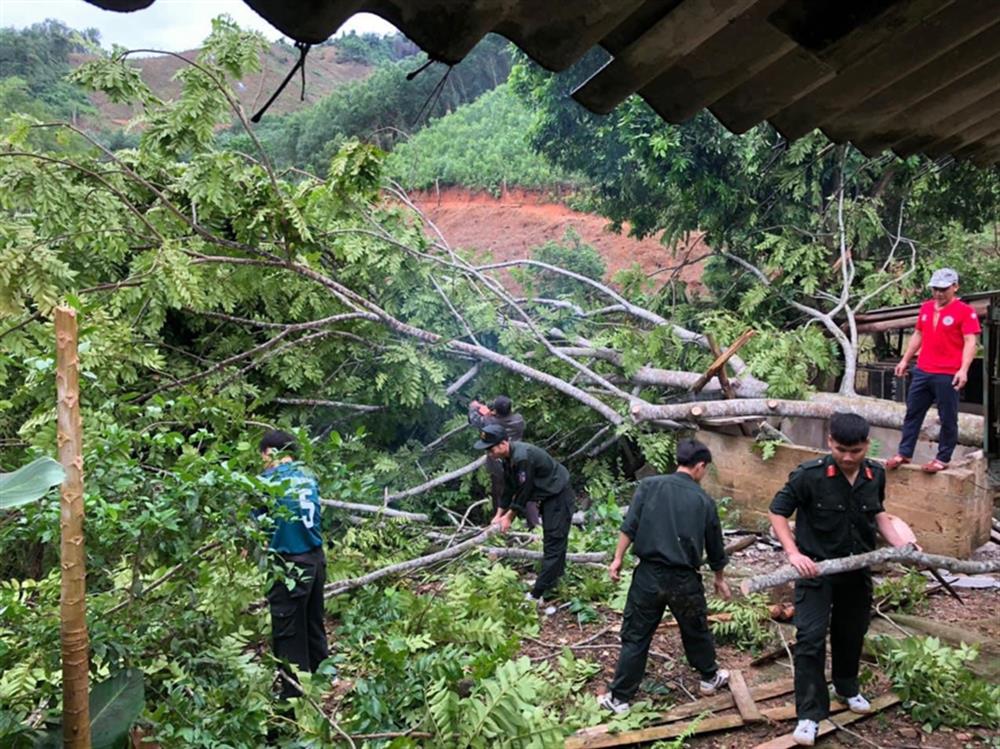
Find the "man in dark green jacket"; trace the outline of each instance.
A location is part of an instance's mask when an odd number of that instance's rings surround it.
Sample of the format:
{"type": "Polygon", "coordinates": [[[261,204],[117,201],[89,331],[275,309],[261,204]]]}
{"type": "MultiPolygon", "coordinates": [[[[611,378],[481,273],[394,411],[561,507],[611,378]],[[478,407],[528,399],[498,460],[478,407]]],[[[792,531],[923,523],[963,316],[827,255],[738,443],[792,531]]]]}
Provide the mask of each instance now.
{"type": "Polygon", "coordinates": [[[699,486],[712,459],[709,449],[703,443],[685,439],[678,444],[676,453],[677,471],[672,474],[647,478],[640,482],[621,528],[619,542],[608,572],[613,580],[618,581],[625,551],[631,544],[640,561],[633,574],[622,621],[620,659],[608,692],[598,697],[601,706],[620,714],[627,711],[644,675],[649,647],[667,606],[678,624],[687,661],[700,675],[700,694],[711,695],[728,682],[729,672],[718,668],[713,638],[708,623],[704,588],[699,570],[706,552],[709,565],[715,574],[714,585],[717,594],[728,601],[732,594],[723,577],[723,569],[727,563],[720,521],[715,503],[699,486]]]}
{"type": "Polygon", "coordinates": [[[543,531],[543,560],[541,570],[529,596],[540,603],[556,584],[564,572],[570,525],[575,506],[575,499],[567,469],[542,449],[528,443],[509,440],[505,428],[497,424],[487,424],[480,432],[480,440],[475,443],[475,449],[486,450],[489,456],[500,461],[503,467],[505,489],[491,523],[499,525],[504,534],[508,531],[515,515],[524,513],[528,502],[535,501],[539,505],[543,531]]]}
{"type": "MultiPolygon", "coordinates": [[[[523,441],[526,425],[523,415],[514,412],[512,400],[507,395],[498,395],[491,404],[485,404],[475,399],[469,403],[469,423],[478,430],[489,424],[497,424],[503,427],[509,440],[514,441],[523,441]]],[[[499,508],[499,502],[504,493],[505,487],[504,471],[500,460],[488,457],[486,467],[491,483],[491,494],[495,511],[499,508]]],[[[537,503],[530,499],[526,504],[524,514],[529,530],[541,525],[541,520],[537,503]]]]}
{"type": "Polygon", "coordinates": [[[869,423],[856,413],[837,412],[830,417],[828,440],[830,455],[800,463],[771,502],[769,515],[774,532],[786,553],[789,563],[803,576],[795,582],[795,611],[796,643],[794,651],[795,698],[798,723],[792,737],[797,745],[814,746],[819,722],[828,717],[830,701],[824,672],[828,631],[830,636],[832,681],[837,694],[854,713],[870,713],[870,704],[860,692],[858,673],[864,638],[869,624],[872,595],[872,575],[868,568],[819,577],[816,562],[874,551],[878,532],[893,546],[903,547],[908,541],[898,533],[883,506],[886,482],[884,468],[866,457],[869,447],[869,423]],[[796,516],[794,532],[788,519],[796,516]]]}

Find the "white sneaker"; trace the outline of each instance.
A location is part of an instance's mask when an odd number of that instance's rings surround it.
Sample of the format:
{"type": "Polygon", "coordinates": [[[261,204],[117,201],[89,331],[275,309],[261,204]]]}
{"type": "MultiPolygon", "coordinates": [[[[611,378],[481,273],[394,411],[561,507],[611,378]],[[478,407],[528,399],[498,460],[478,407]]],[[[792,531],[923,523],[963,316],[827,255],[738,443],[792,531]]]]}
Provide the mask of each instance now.
{"type": "Polygon", "coordinates": [[[851,712],[862,714],[867,714],[872,711],[870,702],[860,693],[851,697],[844,697],[838,694],[835,695],[839,701],[846,703],[851,712]]]}
{"type": "Polygon", "coordinates": [[[699,692],[701,696],[713,696],[719,688],[726,685],[729,680],[729,672],[723,669],[719,669],[710,681],[700,681],[699,686],[699,692]]]}
{"type": "Polygon", "coordinates": [[[629,703],[619,700],[612,695],[610,691],[598,696],[597,701],[599,706],[616,714],[622,714],[626,712],[630,709],[629,703]]]}
{"type": "Polygon", "coordinates": [[[818,722],[807,719],[799,720],[793,735],[793,740],[797,745],[804,746],[814,746],[818,729],[818,722]]]}
{"type": "Polygon", "coordinates": [[[535,598],[530,591],[525,594],[524,600],[535,603],[538,609],[547,616],[551,616],[555,614],[557,610],[556,605],[546,605],[544,598],[535,598]]]}

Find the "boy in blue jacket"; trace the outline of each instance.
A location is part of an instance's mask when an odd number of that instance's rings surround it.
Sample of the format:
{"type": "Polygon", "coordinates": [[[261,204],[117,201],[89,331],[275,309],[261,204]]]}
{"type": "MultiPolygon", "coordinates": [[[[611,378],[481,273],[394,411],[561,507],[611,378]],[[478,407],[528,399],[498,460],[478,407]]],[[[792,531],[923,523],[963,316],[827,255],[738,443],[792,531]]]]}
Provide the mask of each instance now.
{"type": "MultiPolygon", "coordinates": [[[[260,478],[281,489],[271,505],[254,514],[273,530],[268,550],[284,562],[295,582],[291,589],[281,580],[275,582],[267,594],[272,622],[272,647],[276,658],[292,663],[303,671],[314,672],[329,653],[324,624],[324,590],[326,566],[321,529],[321,509],[318,487],[314,476],[297,460],[298,446],[293,436],[283,431],[268,431],[261,440],[259,448],[265,468],[260,478]]],[[[300,695],[299,690],[286,678],[282,678],[281,695],[284,699],[300,695]]],[[[286,671],[282,677],[291,677],[286,671]]]]}

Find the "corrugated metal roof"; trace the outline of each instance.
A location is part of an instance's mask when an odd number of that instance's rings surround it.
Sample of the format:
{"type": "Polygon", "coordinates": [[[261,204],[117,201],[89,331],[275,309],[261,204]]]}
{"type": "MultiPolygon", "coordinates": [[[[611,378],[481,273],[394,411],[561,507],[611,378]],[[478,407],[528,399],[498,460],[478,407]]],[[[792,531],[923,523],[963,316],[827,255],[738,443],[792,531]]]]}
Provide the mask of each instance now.
{"type": "MultiPolygon", "coordinates": [[[[613,58],[573,94],[580,103],[596,112],[608,112],[633,93],[639,93],[666,121],[679,124],[707,108],[732,132],[743,132],[766,119],[791,140],[820,127],[835,142],[849,141],[871,156],[890,148],[903,157],[917,152],[937,157],[949,154],[987,167],[1000,161],[1000,6],[999,0],[576,0],[565,2],[530,0],[244,0],[289,38],[314,43],[325,40],[356,12],[371,12],[388,20],[439,62],[458,63],[489,31],[505,35],[548,70],[565,70],[598,44],[613,58]]],[[[112,10],[136,10],[156,0],[86,0],[112,10]]]]}
{"type": "MultiPolygon", "coordinates": [[[[912,328],[915,324],[922,302],[900,306],[876,309],[866,313],[856,315],[855,319],[859,333],[870,333],[882,331],[897,330],[912,328]]],[[[985,318],[990,307],[1000,304],[1000,290],[995,290],[959,296],[962,300],[972,306],[981,318],[985,318]]]]}

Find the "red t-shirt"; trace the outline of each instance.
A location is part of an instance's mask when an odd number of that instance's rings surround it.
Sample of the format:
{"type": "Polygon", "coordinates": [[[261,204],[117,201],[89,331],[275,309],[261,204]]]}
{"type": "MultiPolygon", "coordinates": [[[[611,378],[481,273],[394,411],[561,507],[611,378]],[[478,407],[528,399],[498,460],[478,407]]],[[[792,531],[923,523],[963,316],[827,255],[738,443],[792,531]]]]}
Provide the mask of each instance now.
{"type": "Polygon", "coordinates": [[[922,335],[922,342],[917,361],[917,367],[926,373],[954,375],[961,367],[964,335],[980,333],[981,329],[977,314],[972,307],[956,298],[937,313],[938,319],[937,326],[934,325],[935,305],[933,299],[922,303],[915,327],[922,335]]]}

